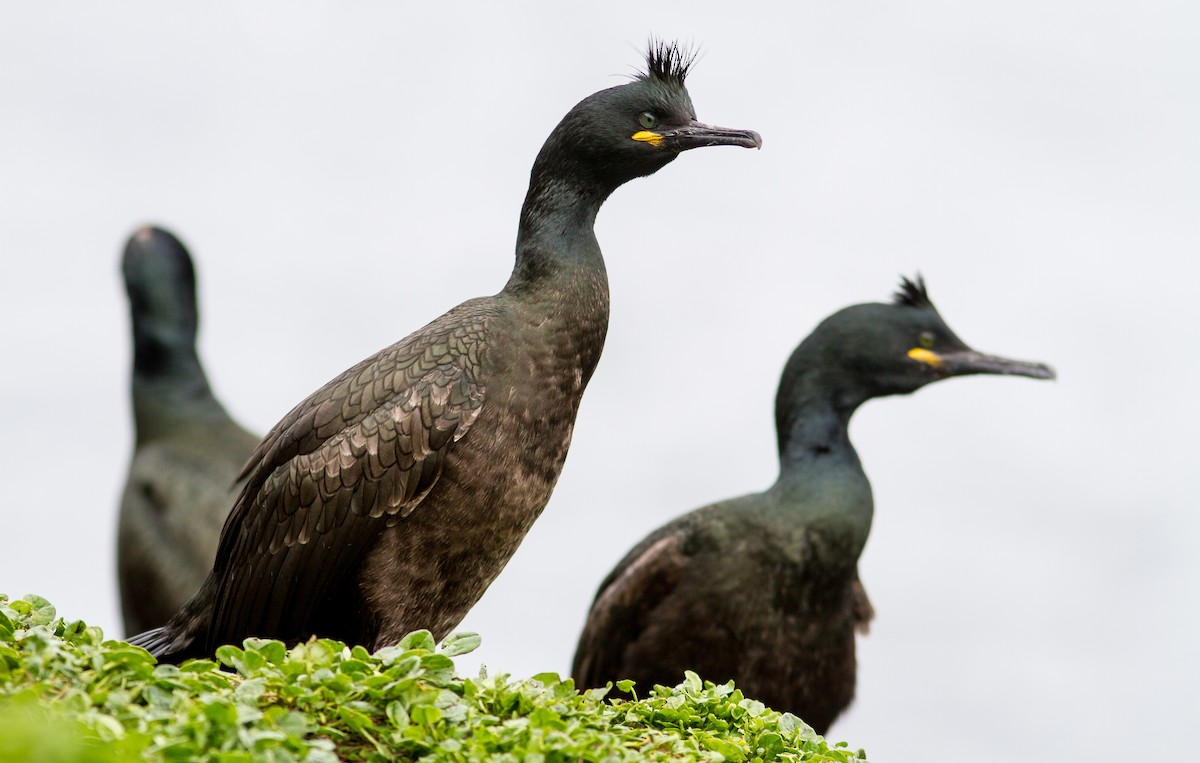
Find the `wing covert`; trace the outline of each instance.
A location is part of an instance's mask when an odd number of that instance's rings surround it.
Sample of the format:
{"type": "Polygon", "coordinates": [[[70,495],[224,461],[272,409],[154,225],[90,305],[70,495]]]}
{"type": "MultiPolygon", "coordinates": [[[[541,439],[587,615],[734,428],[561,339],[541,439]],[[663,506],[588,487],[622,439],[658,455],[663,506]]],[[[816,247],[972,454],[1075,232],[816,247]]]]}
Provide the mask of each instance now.
{"type": "Polygon", "coordinates": [[[483,406],[485,391],[477,376],[476,354],[463,352],[461,335],[446,341],[427,340],[420,348],[401,342],[345,372],[297,406],[271,431],[242,472],[249,478],[223,530],[214,573],[219,577],[209,638],[213,646],[260,632],[282,638],[306,638],[310,614],[344,594],[363,557],[382,531],[415,509],[437,482],[453,444],[466,435],[483,406]]]}
{"type": "Polygon", "coordinates": [[[603,582],[592,605],[574,657],[572,675],[581,687],[595,687],[608,681],[623,678],[625,650],[638,640],[652,614],[675,589],[681,578],[687,561],[682,537],[676,532],[655,533],[632,550],[603,582]]]}

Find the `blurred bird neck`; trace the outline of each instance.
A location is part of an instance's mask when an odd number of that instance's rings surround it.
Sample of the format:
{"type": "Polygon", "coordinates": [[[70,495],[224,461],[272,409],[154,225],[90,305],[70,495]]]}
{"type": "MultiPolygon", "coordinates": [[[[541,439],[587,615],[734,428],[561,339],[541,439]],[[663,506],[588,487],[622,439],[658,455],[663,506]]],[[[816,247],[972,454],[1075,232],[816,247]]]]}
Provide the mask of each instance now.
{"type": "Polygon", "coordinates": [[[138,441],[143,442],[167,434],[184,422],[200,422],[227,418],[225,411],[213,395],[194,349],[170,348],[142,341],[136,343],[132,390],[134,414],[138,441]]]}
{"type": "Polygon", "coordinates": [[[859,395],[849,394],[831,387],[816,372],[797,378],[786,392],[781,390],[777,403],[776,422],[781,471],[781,479],[790,474],[799,474],[813,468],[827,468],[834,463],[862,469],[848,434],[849,420],[863,400],[859,395]]]}
{"type": "Polygon", "coordinates": [[[828,559],[857,559],[869,532],[873,513],[873,500],[870,484],[848,435],[848,423],[858,404],[839,403],[837,396],[815,384],[807,389],[808,395],[789,395],[788,426],[779,430],[780,458],[780,476],[769,492],[775,497],[768,505],[773,506],[784,523],[804,522],[806,531],[821,539],[816,545],[818,555],[828,559]]]}

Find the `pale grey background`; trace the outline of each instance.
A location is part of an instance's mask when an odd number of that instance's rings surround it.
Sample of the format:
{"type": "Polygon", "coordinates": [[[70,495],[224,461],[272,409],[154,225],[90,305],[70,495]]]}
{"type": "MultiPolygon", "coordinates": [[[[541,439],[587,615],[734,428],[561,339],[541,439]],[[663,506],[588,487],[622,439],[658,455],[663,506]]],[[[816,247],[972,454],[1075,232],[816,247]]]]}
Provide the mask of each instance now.
{"type": "Polygon", "coordinates": [[[864,406],[852,433],[876,490],[877,520],[861,566],[878,618],[860,648],[859,701],[830,735],[866,748],[876,761],[998,761],[1187,758],[1200,714],[1196,476],[1197,254],[1200,241],[1200,6],[1189,2],[813,2],[768,4],[666,1],[573,4],[206,3],[202,10],[171,10],[163,3],[5,3],[0,11],[0,303],[5,484],[0,591],[45,594],[65,613],[119,632],[113,570],[115,508],[130,449],[128,316],[116,265],[126,235],[147,220],[173,227],[196,254],[202,293],[202,355],[218,394],[245,424],[262,432],[318,384],[466,298],[497,291],[510,272],[516,220],[532,158],[551,127],[583,95],[624,81],[650,32],[703,44],[689,87],[702,120],[761,131],[765,149],[698,151],[614,194],[597,223],[613,289],[609,345],[581,410],[571,456],[552,502],[507,570],[462,626],[484,634],[484,648],[459,663],[523,675],[566,668],[594,586],[633,542],[678,512],[765,486],[776,475],[771,404],[779,371],[794,345],[825,315],[849,303],[886,299],[900,274],[922,270],[947,321],[978,349],[1054,363],[1060,382],[969,378],[864,406]]]}

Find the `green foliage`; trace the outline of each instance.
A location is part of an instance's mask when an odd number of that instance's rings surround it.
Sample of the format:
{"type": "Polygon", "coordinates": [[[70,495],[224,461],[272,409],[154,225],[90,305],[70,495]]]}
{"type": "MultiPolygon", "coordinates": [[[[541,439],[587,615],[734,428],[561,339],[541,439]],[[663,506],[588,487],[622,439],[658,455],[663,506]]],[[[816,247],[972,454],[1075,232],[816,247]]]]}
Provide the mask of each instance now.
{"type": "Polygon", "coordinates": [[[456,676],[451,656],[468,652],[480,643],[476,634],[456,634],[438,647],[428,631],[419,631],[374,654],[330,640],[313,640],[288,650],[278,641],[255,639],[217,649],[216,660],[192,660],[180,666],[158,665],[146,651],[119,641],[105,641],[99,628],[57,618],[54,608],[40,596],[11,601],[0,594],[0,760],[58,763],[149,761],[212,761],[216,763],[332,763],[336,761],[497,761],[517,763],[556,763],[570,761],[788,761],[856,763],[866,757],[841,745],[831,748],[798,718],[767,709],[729,685],[715,686],[690,673],[678,688],[655,687],[646,698],[629,702],[605,699],[606,689],[577,692],[572,683],[548,672],[523,681],[483,674],[473,680],[456,676]]]}

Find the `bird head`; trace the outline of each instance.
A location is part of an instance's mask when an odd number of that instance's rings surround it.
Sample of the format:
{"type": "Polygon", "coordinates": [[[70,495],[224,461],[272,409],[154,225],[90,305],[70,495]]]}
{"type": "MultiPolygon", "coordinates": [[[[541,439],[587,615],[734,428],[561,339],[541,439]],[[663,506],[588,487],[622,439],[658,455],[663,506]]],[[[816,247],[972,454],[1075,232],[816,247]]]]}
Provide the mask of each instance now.
{"type": "Polygon", "coordinates": [[[134,317],[177,327],[193,335],[196,329],[195,280],[193,264],[186,250],[177,238],[163,229],[147,226],[135,232],[127,242],[122,261],[122,271],[134,317]]]}
{"type": "Polygon", "coordinates": [[[757,132],[711,126],[697,121],[695,110],[684,83],[695,56],[679,45],[651,40],[646,59],[646,69],[628,83],[598,92],[582,100],[565,116],[546,141],[535,167],[550,164],[569,170],[599,185],[605,195],[628,180],[653,173],[673,160],[680,152],[695,148],[723,145],[760,148],[762,141],[757,132]]]}
{"type": "Polygon", "coordinates": [[[943,319],[931,301],[923,279],[918,275],[915,281],[904,278],[891,304],[862,304],[843,309],[823,321],[795,352],[793,360],[827,369],[832,383],[839,383],[856,402],[879,396],[910,393],[929,383],[951,377],[978,374],[1015,375],[1041,379],[1055,379],[1055,372],[1048,365],[1010,359],[975,351],[959,338],[943,319]]]}
{"type": "Polygon", "coordinates": [[[198,323],[195,274],[191,259],[181,242],[170,233],[159,228],[147,226],[134,233],[127,243],[122,260],[122,271],[130,304],[137,366],[141,372],[159,372],[171,362],[170,358],[186,347],[189,354],[196,338],[198,323]]]}

